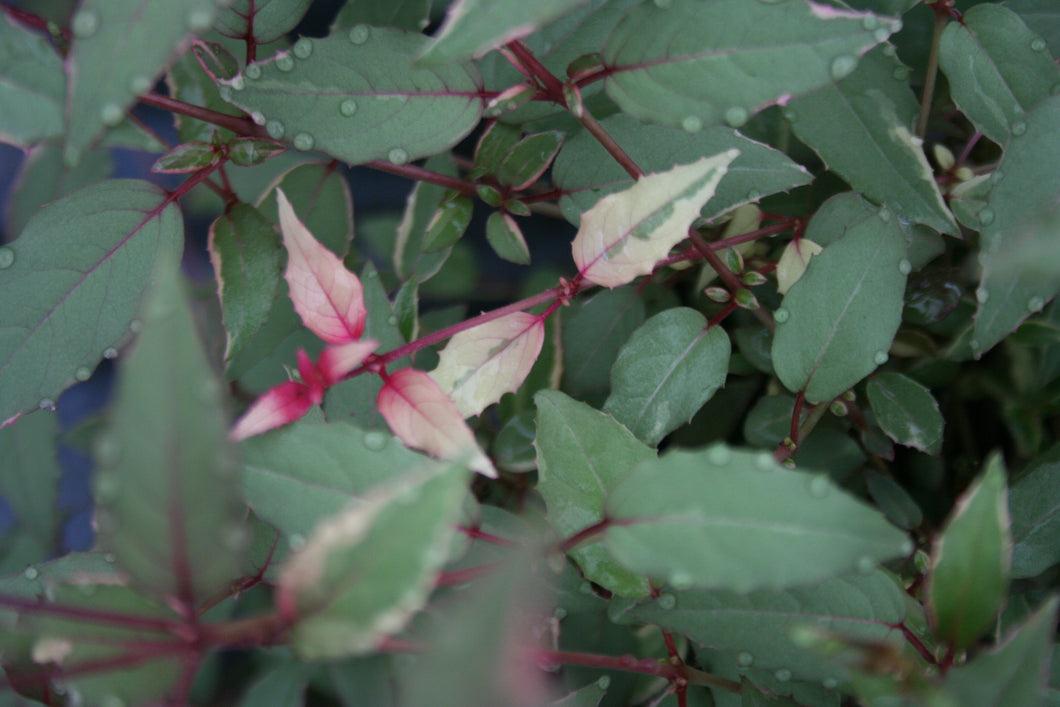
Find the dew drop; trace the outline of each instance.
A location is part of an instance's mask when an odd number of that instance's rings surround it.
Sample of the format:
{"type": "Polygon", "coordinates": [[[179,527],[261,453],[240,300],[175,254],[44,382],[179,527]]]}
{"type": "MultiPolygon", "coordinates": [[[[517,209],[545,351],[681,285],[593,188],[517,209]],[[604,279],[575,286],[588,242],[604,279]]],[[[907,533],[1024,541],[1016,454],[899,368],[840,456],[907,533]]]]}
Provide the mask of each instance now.
{"type": "Polygon", "coordinates": [[[697,116],[687,116],[682,120],[681,125],[682,129],[690,133],[696,133],[702,129],[702,120],[697,116]]]}
{"type": "Polygon", "coordinates": [[[986,303],[989,299],[989,291],[985,288],[981,287],[976,290],[976,298],[979,303],[982,304],[986,303]]]}
{"type": "Polygon", "coordinates": [[[258,111],[254,111],[249,115],[254,123],[260,126],[264,126],[266,123],[266,118],[262,112],[258,111]]]}
{"type": "Polygon", "coordinates": [[[864,30],[870,31],[875,30],[878,26],[878,18],[874,15],[866,15],[862,20],[862,26],[864,30]]]}
{"type": "Polygon", "coordinates": [[[110,564],[116,563],[116,556],[112,553],[105,553],[103,557],[104,561],[110,564]]]}
{"type": "Polygon", "coordinates": [[[358,106],[355,100],[351,99],[346,99],[341,102],[339,108],[341,115],[348,117],[352,116],[357,112],[358,106]]]}
{"type": "Polygon", "coordinates": [[[266,124],[266,131],[272,138],[277,140],[282,139],[285,133],[285,127],[283,123],[277,120],[269,120],[266,124]]]}
{"type": "Polygon", "coordinates": [[[220,97],[227,102],[230,102],[232,98],[232,88],[227,85],[223,85],[218,88],[218,92],[220,97]]]}
{"type": "Polygon", "coordinates": [[[378,277],[378,273],[374,269],[367,272],[365,276],[369,279],[374,279],[378,277]]]}
{"type": "Polygon", "coordinates": [[[664,610],[671,610],[675,608],[677,603],[676,598],[673,594],[666,593],[659,596],[657,602],[659,607],[664,610]]]}
{"type": "Polygon", "coordinates": [[[723,466],[729,463],[732,457],[731,452],[729,449],[723,446],[714,446],[708,452],[708,458],[710,462],[716,466],[723,466]]]}
{"type": "Polygon", "coordinates": [[[233,552],[245,549],[250,539],[250,536],[245,527],[241,525],[232,525],[231,527],[225,528],[222,532],[221,542],[224,547],[233,552]]]}
{"type": "Polygon", "coordinates": [[[377,431],[369,431],[365,433],[363,440],[364,446],[371,451],[381,451],[387,445],[387,438],[384,433],[377,431]]]}
{"type": "Polygon", "coordinates": [[[102,353],[103,357],[107,359],[114,359],[118,356],[118,352],[116,348],[112,347],[107,347],[102,353]]]}
{"type": "Polygon", "coordinates": [[[876,365],[881,365],[885,364],[889,360],[889,356],[887,352],[879,351],[874,354],[873,360],[876,365]]]}
{"type": "Polygon", "coordinates": [[[386,320],[388,325],[391,326],[396,326],[398,322],[397,317],[393,315],[390,315],[386,320]]]}
{"type": "Polygon", "coordinates": [[[823,474],[812,475],[808,485],[810,495],[815,498],[824,498],[828,496],[830,488],[830,483],[827,477],[823,474]]]}
{"type": "Polygon", "coordinates": [[[357,24],[349,30],[348,37],[349,41],[356,45],[362,45],[367,42],[370,36],[370,29],[368,25],[362,24],[357,24]]]}
{"type": "Polygon", "coordinates": [[[194,32],[201,32],[210,28],[213,23],[213,14],[211,10],[207,9],[196,9],[186,15],[186,24],[189,29],[194,32]]]}
{"type": "Polygon", "coordinates": [[[307,133],[301,132],[294,136],[292,145],[297,149],[303,151],[307,151],[312,149],[315,143],[315,141],[313,137],[307,133]]]}
{"type": "Polygon", "coordinates": [[[797,121],[798,115],[796,111],[792,108],[786,108],[783,110],[783,114],[786,120],[793,123],[797,121]]]}
{"type": "Polygon", "coordinates": [[[140,333],[143,328],[143,324],[141,320],[137,319],[130,320],[129,328],[131,332],[136,333],[140,333]]]}
{"type": "Polygon", "coordinates": [[[388,159],[392,164],[399,165],[405,165],[409,160],[409,154],[404,149],[398,148],[393,148],[388,153],[388,159]]]}
{"type": "Polygon", "coordinates": [[[97,473],[95,488],[95,493],[96,499],[100,502],[105,503],[113,501],[118,497],[121,487],[120,481],[116,475],[112,473],[101,474],[97,473]]]}
{"type": "Polygon", "coordinates": [[[297,551],[306,545],[306,539],[302,534],[294,533],[288,537],[288,545],[292,550],[297,551]]]}
{"type": "Polygon", "coordinates": [[[866,575],[871,573],[875,570],[876,564],[872,557],[864,556],[856,559],[855,567],[858,573],[866,575]]]}
{"type": "Polygon", "coordinates": [[[823,680],[822,685],[825,689],[830,690],[834,690],[838,685],[838,680],[830,677],[823,680]]]}
{"type": "Polygon", "coordinates": [[[1037,312],[1043,309],[1045,303],[1043,298],[1039,296],[1036,296],[1029,299],[1027,303],[1027,308],[1029,312],[1037,312]]]}
{"type": "Polygon", "coordinates": [[[35,568],[31,566],[26,568],[23,573],[24,577],[29,580],[35,580],[39,575],[39,571],[35,568]]]}
{"type": "Polygon", "coordinates": [[[605,675],[600,677],[596,682],[597,687],[602,690],[607,690],[610,686],[611,678],[605,675]]]}
{"type": "Polygon", "coordinates": [[[911,273],[912,269],[912,263],[906,259],[899,260],[898,268],[899,272],[903,275],[907,275],[911,273]]]}
{"type": "Polygon", "coordinates": [[[912,554],[915,548],[914,544],[910,539],[906,538],[900,543],[899,548],[899,553],[902,555],[907,556],[912,554]]]}
{"type": "Polygon", "coordinates": [[[88,10],[83,10],[76,13],[73,18],[71,28],[75,37],[83,39],[93,36],[99,29],[100,22],[98,16],[95,12],[88,10]]]}
{"type": "Polygon", "coordinates": [[[229,83],[230,87],[236,91],[241,91],[245,89],[245,81],[242,75],[237,75],[231,79],[229,83]]]}
{"type": "Polygon", "coordinates": [[[993,222],[995,215],[991,208],[982,208],[978,214],[978,218],[981,224],[988,225],[993,222]]]}
{"type": "Polygon", "coordinates": [[[756,189],[752,189],[747,193],[746,198],[749,202],[756,202],[763,197],[763,193],[756,189]]]}
{"type": "Polygon", "coordinates": [[[567,615],[567,610],[562,607],[556,607],[553,612],[553,616],[558,620],[563,620],[567,615]]]}
{"type": "Polygon", "coordinates": [[[91,377],[92,371],[89,367],[83,366],[79,366],[75,371],[75,379],[81,382],[87,381],[91,377]]]}
{"type": "Polygon", "coordinates": [[[779,324],[784,323],[788,321],[790,317],[790,313],[787,309],[783,308],[778,308],[774,313],[774,321],[779,324]]]}
{"type": "Polygon", "coordinates": [[[0,269],[6,269],[12,266],[15,260],[15,253],[13,249],[7,246],[0,247],[0,269]]]}
{"type": "Polygon", "coordinates": [[[151,87],[152,83],[150,78],[146,76],[137,76],[130,80],[129,88],[132,92],[139,95],[148,91],[151,87]]]}
{"type": "Polygon", "coordinates": [[[775,463],[772,455],[768,452],[763,452],[756,455],[754,462],[755,466],[759,471],[770,472],[775,469],[775,463]]]}
{"type": "Polygon", "coordinates": [[[243,74],[247,79],[255,80],[260,78],[262,74],[262,70],[259,64],[250,64],[244,69],[243,74]]]}
{"type": "Polygon", "coordinates": [[[879,27],[873,31],[873,36],[876,42],[883,42],[891,35],[891,30],[885,27],[879,27]]]}
{"type": "Polygon", "coordinates": [[[830,66],[830,74],[833,79],[838,81],[844,78],[854,71],[857,66],[857,58],[851,55],[840,55],[833,60],[830,66]]]}
{"type": "Polygon", "coordinates": [[[787,682],[791,680],[792,674],[790,670],[784,669],[779,669],[774,673],[774,677],[781,682],[787,682]]]}
{"type": "Polygon", "coordinates": [[[1044,39],[1040,38],[1036,38],[1031,41],[1030,46],[1032,50],[1037,52],[1041,52],[1045,50],[1047,45],[1044,39]]]}
{"type": "Polygon", "coordinates": [[[113,127],[121,123],[124,116],[124,111],[120,105],[113,103],[106,103],[101,110],[100,117],[103,123],[108,126],[113,127]]]}
{"type": "Polygon", "coordinates": [[[890,222],[892,214],[890,210],[887,206],[883,206],[878,210],[877,214],[881,221],[886,222],[890,222]]]}
{"type": "Polygon", "coordinates": [[[98,462],[101,466],[112,466],[119,460],[121,451],[119,443],[113,436],[105,435],[100,438],[95,446],[95,455],[98,462]]]}
{"type": "Polygon", "coordinates": [[[902,81],[907,81],[910,76],[909,69],[904,66],[897,66],[892,72],[892,77],[897,80],[902,81]]]}
{"type": "Polygon", "coordinates": [[[669,582],[670,584],[675,590],[682,591],[689,589],[693,586],[693,578],[686,572],[677,571],[670,575],[669,582]]]}
{"type": "Polygon", "coordinates": [[[282,72],[290,72],[294,67],[295,62],[289,54],[285,53],[278,56],[277,57],[274,62],[277,69],[282,72]]]}
{"type": "Polygon", "coordinates": [[[307,59],[312,54],[313,48],[312,40],[308,38],[304,37],[298,40],[293,46],[292,51],[295,56],[301,59],[307,59]]]}
{"type": "Polygon", "coordinates": [[[745,124],[749,117],[748,111],[744,108],[740,106],[733,106],[726,110],[724,115],[724,119],[727,124],[732,127],[739,127],[745,124]]]}
{"type": "Polygon", "coordinates": [[[970,339],[969,344],[970,348],[974,351],[978,351],[980,347],[980,342],[976,339],[970,339]]]}
{"type": "Polygon", "coordinates": [[[42,398],[38,404],[39,409],[44,410],[51,411],[55,411],[55,403],[53,399],[47,398],[42,398]]]}
{"type": "Polygon", "coordinates": [[[1014,136],[1021,136],[1026,133],[1027,127],[1027,123],[1020,121],[1011,125],[1011,131],[1014,136]]]}
{"type": "Polygon", "coordinates": [[[754,656],[750,653],[745,651],[741,651],[737,656],[737,660],[738,664],[742,667],[749,667],[753,665],[754,661],[754,656]]]}
{"type": "Polygon", "coordinates": [[[885,56],[892,57],[896,56],[896,47],[892,44],[889,43],[882,48],[881,51],[885,56]]]}

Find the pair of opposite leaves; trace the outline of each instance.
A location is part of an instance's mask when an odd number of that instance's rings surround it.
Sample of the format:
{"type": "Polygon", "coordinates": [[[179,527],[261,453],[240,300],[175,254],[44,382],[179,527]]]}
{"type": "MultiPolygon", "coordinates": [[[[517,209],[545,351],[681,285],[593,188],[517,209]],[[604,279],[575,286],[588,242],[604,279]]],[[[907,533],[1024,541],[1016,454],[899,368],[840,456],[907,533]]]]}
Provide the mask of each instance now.
{"type": "MultiPolygon", "coordinates": [[[[455,334],[440,355],[439,364],[431,374],[410,368],[387,374],[384,367],[376,369],[385,381],[375,404],[394,434],[406,445],[443,459],[465,459],[472,470],[493,477],[497,472],[479,446],[464,419],[477,414],[522,384],[538,357],[544,340],[544,317],[516,311],[455,334]]],[[[285,275],[294,307],[306,327],[328,344],[315,363],[301,350],[298,354],[299,380],[291,380],[269,390],[253,404],[230,432],[233,440],[241,440],[296,420],[322,401],[326,390],[369,361],[379,342],[362,338],[368,314],[360,281],[335,254],[318,242],[300,220],[282,190],[277,192],[280,227],[288,259],[285,275]]],[[[739,152],[731,150],[640,179],[630,188],[603,198],[583,216],[571,249],[581,277],[590,282],[612,288],[649,272],[683,238],[739,152]]]]}

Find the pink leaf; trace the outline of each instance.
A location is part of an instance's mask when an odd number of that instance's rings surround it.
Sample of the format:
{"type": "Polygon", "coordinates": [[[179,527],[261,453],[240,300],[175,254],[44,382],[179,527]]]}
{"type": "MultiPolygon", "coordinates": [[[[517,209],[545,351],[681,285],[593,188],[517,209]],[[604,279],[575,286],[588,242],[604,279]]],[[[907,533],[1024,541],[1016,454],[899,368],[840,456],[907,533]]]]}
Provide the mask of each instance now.
{"type": "Polygon", "coordinates": [[[497,473],[490,461],[479,448],[473,434],[454,403],[427,373],[413,369],[403,369],[390,376],[377,396],[377,408],[395,434],[407,446],[416,448],[439,458],[450,460],[469,459],[468,468],[487,476],[496,477],[497,473]]]}
{"type": "Polygon", "coordinates": [[[379,342],[369,339],[344,344],[325,348],[320,356],[316,367],[326,386],[330,387],[341,380],[345,375],[359,366],[378,346],[379,342]]]}
{"type": "Polygon", "coordinates": [[[289,285],[291,300],[304,325],[329,344],[345,344],[359,339],[364,330],[366,317],[362,286],[356,275],[348,271],[337,256],[317,241],[296,216],[286,196],[278,188],[277,199],[281,231],[288,258],[285,278],[289,285]]]}
{"type": "Polygon", "coordinates": [[[229,433],[229,437],[234,441],[239,441],[292,422],[302,417],[314,404],[314,396],[309,386],[297,381],[289,381],[269,390],[255,401],[229,433]]]}
{"type": "Polygon", "coordinates": [[[516,391],[526,378],[538,357],[544,341],[544,321],[539,317],[523,312],[515,312],[459,333],[453,337],[440,355],[439,364],[430,375],[453,400],[463,417],[478,415],[489,405],[500,400],[504,393],[516,391]]]}

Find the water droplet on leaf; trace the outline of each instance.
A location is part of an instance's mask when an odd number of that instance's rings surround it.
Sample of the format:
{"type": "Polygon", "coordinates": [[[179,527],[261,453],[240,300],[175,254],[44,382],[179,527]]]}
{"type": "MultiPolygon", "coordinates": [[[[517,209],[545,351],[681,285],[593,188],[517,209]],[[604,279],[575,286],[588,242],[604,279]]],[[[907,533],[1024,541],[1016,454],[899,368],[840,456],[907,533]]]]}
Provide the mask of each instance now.
{"type": "Polygon", "coordinates": [[[675,608],[677,603],[676,598],[673,594],[666,593],[659,596],[657,602],[659,607],[664,610],[671,610],[675,608]]]}
{"type": "Polygon", "coordinates": [[[107,359],[114,359],[118,356],[118,352],[116,348],[112,347],[107,347],[102,353],[103,357],[107,359]]]}
{"type": "Polygon", "coordinates": [[[262,112],[258,111],[254,111],[249,115],[254,123],[260,126],[264,126],[266,123],[266,118],[262,112]]]}
{"type": "Polygon", "coordinates": [[[1021,136],[1026,133],[1027,128],[1027,124],[1021,121],[1014,123],[1011,127],[1011,131],[1014,136],[1021,136]]]}
{"type": "Polygon", "coordinates": [[[897,80],[902,81],[907,81],[910,75],[908,68],[904,66],[900,66],[895,68],[892,72],[892,77],[897,80]]]}
{"type": "Polygon", "coordinates": [[[778,308],[774,314],[774,321],[779,324],[784,323],[788,321],[790,317],[790,313],[787,309],[783,308],[778,308]]]}
{"type": "Polygon", "coordinates": [[[253,80],[255,80],[261,77],[262,71],[261,67],[257,64],[250,64],[245,68],[243,73],[246,78],[253,80]]]}
{"type": "Polygon", "coordinates": [[[250,536],[245,527],[241,525],[235,525],[225,528],[222,532],[221,544],[230,551],[239,551],[245,548],[250,540],[250,536]]]}
{"type": "Polygon", "coordinates": [[[106,103],[101,110],[100,117],[103,123],[108,126],[113,127],[119,124],[124,117],[124,111],[120,105],[113,103],[106,103]]]}
{"type": "Polygon", "coordinates": [[[39,572],[36,568],[32,567],[28,567],[24,570],[23,575],[27,580],[35,580],[39,576],[39,572]]]}
{"type": "Polygon", "coordinates": [[[312,40],[308,38],[304,37],[298,40],[293,46],[292,51],[295,56],[302,59],[307,59],[312,54],[313,48],[312,40]]]}
{"type": "Polygon", "coordinates": [[[301,132],[294,136],[292,145],[297,149],[302,151],[306,151],[310,150],[314,147],[315,141],[313,137],[307,133],[301,132]]]}
{"type": "Polygon", "coordinates": [[[302,534],[294,533],[288,537],[288,545],[292,550],[297,551],[306,545],[306,539],[302,534]]]}
{"type": "Polygon", "coordinates": [[[225,85],[221,85],[218,89],[219,96],[226,102],[230,102],[232,98],[232,87],[225,85]]]}
{"type": "Polygon", "coordinates": [[[903,275],[909,275],[912,269],[912,263],[906,259],[899,260],[898,271],[903,275]]]}
{"type": "Polygon", "coordinates": [[[871,557],[865,556],[857,559],[855,566],[856,570],[861,574],[870,574],[874,571],[876,564],[874,560],[871,557]]]}
{"type": "Polygon", "coordinates": [[[245,89],[245,81],[242,75],[237,75],[231,79],[229,84],[231,88],[237,91],[241,91],[245,89]]]}
{"type": "Polygon", "coordinates": [[[404,149],[398,148],[392,148],[388,154],[388,159],[392,164],[399,165],[405,165],[409,160],[409,154],[404,149]]]}
{"type": "Polygon", "coordinates": [[[864,30],[871,31],[878,27],[878,18],[874,15],[866,15],[862,20],[862,26],[864,30]]]}
{"type": "Polygon", "coordinates": [[[877,213],[881,221],[885,222],[889,222],[891,218],[892,214],[890,210],[887,206],[881,206],[877,213]]]}
{"type": "Polygon", "coordinates": [[[82,382],[86,381],[90,378],[92,373],[91,369],[85,366],[80,366],[75,371],[75,379],[82,382]]]}
{"type": "Polygon", "coordinates": [[[847,76],[854,71],[857,66],[857,58],[851,55],[840,55],[833,60],[830,66],[830,74],[833,80],[839,81],[847,76]]]}
{"type": "Polygon", "coordinates": [[[1041,52],[1045,50],[1047,45],[1044,39],[1040,38],[1036,38],[1031,41],[1030,46],[1032,50],[1037,52],[1041,52]]]}
{"type": "Polygon", "coordinates": [[[609,676],[601,676],[596,682],[597,687],[602,690],[606,690],[609,688],[611,680],[609,676]]]}
{"type": "Polygon", "coordinates": [[[387,324],[390,326],[396,326],[398,322],[397,317],[393,315],[390,315],[387,319],[387,324]]]}
{"type": "Polygon", "coordinates": [[[75,37],[83,39],[93,36],[98,31],[100,23],[98,15],[94,12],[90,10],[83,10],[76,13],[72,20],[71,28],[75,37]]]}
{"type": "Polygon", "coordinates": [[[829,493],[830,487],[830,483],[827,477],[821,474],[816,474],[811,477],[808,486],[810,495],[815,498],[825,498],[829,493]]]}
{"type": "Polygon", "coordinates": [[[563,620],[567,615],[567,610],[562,607],[556,607],[553,612],[553,616],[558,620],[563,620]]]}
{"type": "Polygon", "coordinates": [[[358,106],[355,100],[351,99],[346,99],[341,102],[339,108],[341,115],[348,117],[352,116],[357,112],[358,106]]]}
{"type": "Polygon", "coordinates": [[[742,667],[749,667],[753,665],[754,661],[754,656],[750,653],[745,651],[741,651],[737,656],[737,660],[738,664],[742,667]]]}
{"type": "Polygon", "coordinates": [[[779,669],[774,673],[774,677],[781,682],[787,682],[791,680],[792,674],[790,670],[784,669],[779,669]]]}
{"type": "Polygon", "coordinates": [[[1028,311],[1033,312],[1037,312],[1043,309],[1045,303],[1043,298],[1039,296],[1036,296],[1029,299],[1027,303],[1027,307],[1028,311]]]}
{"type": "Polygon", "coordinates": [[[95,455],[98,462],[101,466],[110,466],[115,464],[120,457],[120,444],[116,439],[108,435],[100,436],[100,438],[95,446],[95,455]]]}
{"type": "Polygon", "coordinates": [[[55,411],[55,403],[53,399],[47,398],[42,398],[38,404],[39,409],[44,410],[51,411],[55,411]]]}
{"type": "Polygon", "coordinates": [[[275,120],[269,120],[266,124],[266,132],[274,139],[279,140],[285,135],[285,127],[282,122],[275,120]]]}
{"type": "Polygon", "coordinates": [[[678,571],[670,575],[669,582],[674,589],[681,591],[689,589],[693,586],[693,578],[687,573],[678,571]]]}
{"type": "Polygon", "coordinates": [[[130,90],[136,94],[141,94],[149,90],[152,84],[150,77],[144,76],[137,76],[130,80],[130,90]]]}
{"type": "Polygon", "coordinates": [[[838,685],[838,680],[834,678],[827,678],[822,681],[822,685],[825,689],[830,690],[834,690],[838,685]]]}
{"type": "Polygon", "coordinates": [[[986,303],[989,299],[989,291],[985,288],[980,287],[976,291],[976,297],[977,301],[981,304],[986,303]]]}
{"type": "Polygon", "coordinates": [[[891,30],[886,27],[878,27],[873,33],[874,40],[878,42],[883,42],[891,35],[891,30]]]}
{"type": "Polygon", "coordinates": [[[357,24],[349,30],[348,37],[351,42],[356,45],[362,45],[369,39],[371,30],[368,25],[362,24],[357,24]]]}
{"type": "Polygon", "coordinates": [[[978,215],[979,222],[985,225],[988,225],[993,222],[994,218],[994,213],[991,209],[987,208],[983,208],[978,215]]]}
{"type": "Polygon", "coordinates": [[[798,114],[794,109],[790,108],[786,108],[783,110],[783,114],[786,120],[790,122],[796,122],[798,118],[798,114]]]}
{"type": "Polygon", "coordinates": [[[213,23],[213,12],[209,9],[196,9],[186,15],[186,24],[189,29],[194,32],[201,32],[210,28],[213,23]]]}
{"type": "Polygon", "coordinates": [[[733,106],[726,110],[724,115],[724,119],[727,124],[732,127],[739,127],[745,124],[749,117],[748,111],[744,108],[740,106],[733,106]]]}
{"type": "Polygon", "coordinates": [[[376,431],[367,431],[364,436],[363,442],[366,448],[373,451],[381,451],[387,445],[387,438],[384,433],[376,431]]]}
{"type": "Polygon", "coordinates": [[[885,56],[892,57],[896,56],[896,47],[892,44],[887,44],[880,50],[885,56]]]}
{"type": "Polygon", "coordinates": [[[874,354],[873,360],[876,365],[881,365],[885,364],[889,360],[889,356],[887,352],[879,351],[874,354]]]}
{"type": "Polygon", "coordinates": [[[0,247],[0,269],[5,269],[11,267],[15,260],[15,253],[13,249],[4,245],[3,247],[0,247]]]}
{"type": "Polygon", "coordinates": [[[727,464],[731,461],[731,453],[729,449],[723,446],[714,446],[708,452],[708,458],[711,463],[717,466],[723,466],[727,464]]]}
{"type": "Polygon", "coordinates": [[[121,485],[119,478],[114,473],[97,473],[95,488],[96,499],[100,502],[107,503],[116,499],[120,493],[121,485]]]}
{"type": "Polygon", "coordinates": [[[294,60],[289,54],[285,53],[276,57],[275,62],[274,61],[276,68],[282,72],[290,72],[294,67],[294,60]]]}
{"type": "Polygon", "coordinates": [[[756,455],[754,462],[756,468],[760,471],[769,472],[775,470],[775,463],[772,455],[768,452],[763,452],[756,455]]]}
{"type": "Polygon", "coordinates": [[[690,133],[695,133],[702,129],[702,120],[697,116],[687,116],[682,120],[681,125],[682,129],[690,133]]]}

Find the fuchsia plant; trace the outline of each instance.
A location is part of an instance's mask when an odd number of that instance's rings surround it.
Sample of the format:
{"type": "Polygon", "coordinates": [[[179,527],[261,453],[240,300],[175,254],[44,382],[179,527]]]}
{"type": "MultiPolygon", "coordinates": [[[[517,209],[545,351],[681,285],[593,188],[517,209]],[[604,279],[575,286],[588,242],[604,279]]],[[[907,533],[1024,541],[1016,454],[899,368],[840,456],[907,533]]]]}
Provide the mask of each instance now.
{"type": "Polygon", "coordinates": [[[979,706],[1055,704],[1060,691],[1055,648],[1060,530],[1060,315],[1056,209],[1060,201],[1060,15],[1051,2],[950,0],[349,0],[302,37],[299,20],[329,4],[310,0],[0,0],[0,158],[18,161],[0,243],[0,705],[368,705],[520,707],[979,706]],[[60,444],[92,454],[90,541],[80,548],[58,540],[72,502],[60,498],[60,444]],[[403,209],[369,214],[349,183],[369,169],[414,182],[403,209]],[[111,179],[114,147],[147,153],[172,190],[145,179],[111,179]],[[96,415],[68,429],[74,397],[113,373],[113,399],[96,415]],[[185,235],[185,216],[209,225],[209,274],[185,235]]]}

